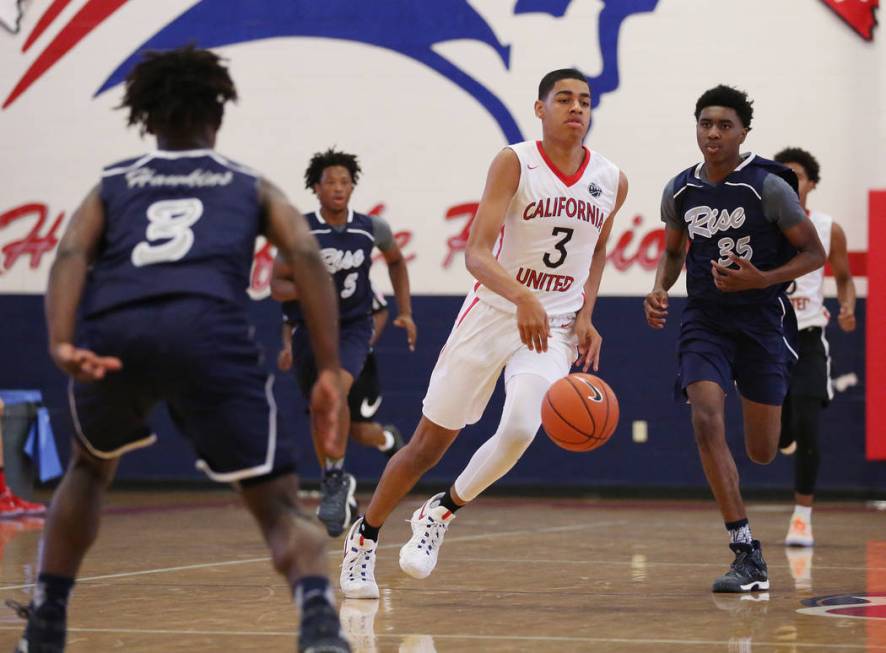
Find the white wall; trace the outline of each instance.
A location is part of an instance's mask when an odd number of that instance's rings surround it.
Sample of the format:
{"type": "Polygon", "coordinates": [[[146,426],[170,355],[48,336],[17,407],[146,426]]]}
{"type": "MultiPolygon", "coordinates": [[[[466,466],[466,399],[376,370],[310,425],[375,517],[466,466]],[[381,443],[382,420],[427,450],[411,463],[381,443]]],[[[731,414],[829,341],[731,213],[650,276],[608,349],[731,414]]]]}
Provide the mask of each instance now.
{"type": "MultiPolygon", "coordinates": [[[[867,250],[867,190],[886,185],[886,48],[879,32],[872,43],[864,41],[818,0],[661,0],[653,12],[628,17],[620,30],[620,87],[602,97],[587,144],[621,165],[631,181],[631,192],[614,232],[615,239],[632,226],[632,217],[642,215],[639,234],[658,227],[659,192],[668,178],[700,157],[694,142],[693,107],[700,92],[724,81],[747,90],[756,102],[749,148],[767,157],[786,144],[809,148],[821,162],[823,182],[810,201],[836,217],[846,229],[851,250],[867,250]]],[[[305,211],[314,207],[312,195],[302,187],[302,175],[310,154],[331,145],[359,153],[365,173],[353,199],[354,208],[367,210],[381,201],[395,230],[410,230],[413,286],[417,293],[463,293],[470,282],[459,257],[445,270],[446,240],[460,231],[465,220],[444,221],[445,212],[454,205],[479,199],[489,161],[506,142],[494,119],[467,93],[423,64],[387,49],[343,40],[287,37],[229,45],[219,49],[229,60],[243,100],[229,111],[217,149],[262,170],[284,188],[305,211]]],[[[131,0],[94,30],[0,114],[0,215],[29,202],[46,204],[50,220],[63,211],[68,215],[97,178],[100,166],[154,146],[124,127],[125,114],[111,110],[120,100],[120,86],[94,98],[95,90],[134,49],[196,2],[184,0],[131,0]]],[[[552,68],[578,64],[593,77],[602,67],[596,27],[603,2],[575,0],[562,18],[540,13],[513,15],[513,1],[477,0],[470,3],[510,50],[510,69],[489,45],[468,38],[435,44],[434,51],[487,87],[507,106],[526,138],[540,135],[531,107],[539,77],[552,68]]],[[[86,2],[74,0],[26,54],[20,49],[48,3],[26,2],[21,31],[16,36],[0,30],[0,98],[5,98],[27,69],[86,2]]],[[[25,255],[7,269],[0,255],[0,293],[42,293],[50,260],[49,253],[34,270],[25,255]]],[[[635,265],[621,271],[612,268],[603,279],[603,293],[613,295],[643,294],[651,284],[651,272],[635,265]]],[[[31,216],[0,227],[0,251],[29,232],[36,221],[31,216]]]]}

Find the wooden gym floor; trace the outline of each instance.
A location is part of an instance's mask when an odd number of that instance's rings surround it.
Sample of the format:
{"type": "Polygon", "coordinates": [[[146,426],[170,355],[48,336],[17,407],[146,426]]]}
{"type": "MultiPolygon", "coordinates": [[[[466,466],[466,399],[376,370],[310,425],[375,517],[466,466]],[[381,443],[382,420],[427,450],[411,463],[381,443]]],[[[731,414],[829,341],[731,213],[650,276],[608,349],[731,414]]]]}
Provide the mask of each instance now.
{"type": "MultiPolygon", "coordinates": [[[[376,575],[383,593],[380,601],[339,601],[344,626],[356,651],[410,653],[547,651],[788,653],[886,650],[886,512],[860,503],[823,503],[814,512],[815,552],[786,551],[782,544],[791,506],[755,502],[748,507],[755,536],[763,540],[772,586],[771,592],[745,596],[711,595],[710,584],[732,561],[722,525],[712,502],[483,498],[460,514],[449,531],[436,572],[423,582],[406,577],[397,567],[397,553],[407,534],[406,518],[422,499],[414,496],[395,513],[383,531],[376,575]]],[[[231,492],[117,492],[110,494],[98,542],[86,561],[70,607],[69,652],[293,652],[296,618],[285,584],[272,573],[265,549],[250,519],[231,492]]],[[[34,577],[40,520],[0,521],[0,597],[27,602],[34,577]]],[[[11,651],[23,624],[12,612],[0,612],[0,651],[11,651]]],[[[337,582],[340,538],[329,544],[330,571],[337,582]]]]}

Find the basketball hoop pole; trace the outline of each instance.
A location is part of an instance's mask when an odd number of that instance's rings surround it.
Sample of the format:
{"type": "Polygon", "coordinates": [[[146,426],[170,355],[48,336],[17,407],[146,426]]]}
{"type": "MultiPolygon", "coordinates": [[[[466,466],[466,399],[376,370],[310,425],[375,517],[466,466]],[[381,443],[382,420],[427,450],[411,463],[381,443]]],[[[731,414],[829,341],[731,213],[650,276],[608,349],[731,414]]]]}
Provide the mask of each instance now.
{"type": "Polygon", "coordinates": [[[886,246],[886,190],[870,190],[869,195],[869,219],[867,271],[868,275],[866,334],[866,459],[871,460],[886,460],[886,338],[881,331],[886,323],[886,257],[881,246],[886,246]],[[873,254],[879,250],[879,255],[873,254]]]}

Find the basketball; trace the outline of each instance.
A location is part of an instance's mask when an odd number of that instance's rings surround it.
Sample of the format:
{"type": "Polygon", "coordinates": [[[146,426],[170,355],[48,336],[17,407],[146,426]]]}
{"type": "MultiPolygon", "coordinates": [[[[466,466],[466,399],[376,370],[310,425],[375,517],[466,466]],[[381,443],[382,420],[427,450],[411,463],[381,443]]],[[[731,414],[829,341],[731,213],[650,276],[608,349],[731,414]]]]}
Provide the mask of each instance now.
{"type": "Polygon", "coordinates": [[[548,390],[542,404],[542,424],[548,436],[555,444],[569,451],[584,452],[595,449],[607,442],[617,426],[619,415],[619,406],[617,398],[608,384],[597,376],[581,373],[573,373],[553,383],[548,390]]]}

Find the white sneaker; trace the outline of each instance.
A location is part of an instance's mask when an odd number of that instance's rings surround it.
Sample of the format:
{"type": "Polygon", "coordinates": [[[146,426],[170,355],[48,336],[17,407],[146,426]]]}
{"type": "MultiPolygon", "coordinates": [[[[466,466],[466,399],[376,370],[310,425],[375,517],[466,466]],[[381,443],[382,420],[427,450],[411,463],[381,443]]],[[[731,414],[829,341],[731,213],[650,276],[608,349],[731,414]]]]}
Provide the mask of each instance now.
{"type": "Polygon", "coordinates": [[[785,546],[810,547],[814,545],[814,541],[811,522],[796,514],[794,514],[791,519],[789,529],[785,541],[785,546]]]}
{"type": "Polygon", "coordinates": [[[358,532],[363,520],[362,516],[351,527],[345,540],[344,547],[344,553],[340,576],[340,587],[345,597],[352,599],[379,599],[379,589],[374,577],[374,572],[377,542],[364,537],[358,532]]]}
{"type": "Polygon", "coordinates": [[[445,507],[438,505],[443,493],[439,493],[427,501],[413,513],[411,520],[412,536],[408,542],[401,548],[399,560],[401,569],[410,576],[417,579],[428,577],[435,567],[439,551],[449,524],[454,519],[455,515],[445,507]]]}

